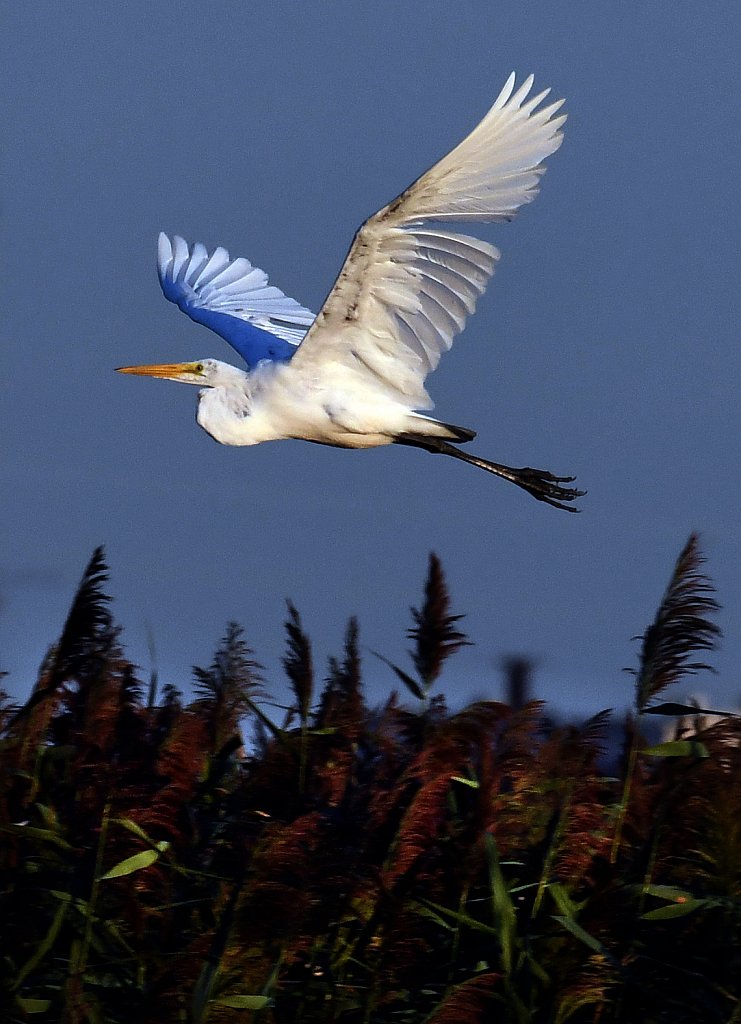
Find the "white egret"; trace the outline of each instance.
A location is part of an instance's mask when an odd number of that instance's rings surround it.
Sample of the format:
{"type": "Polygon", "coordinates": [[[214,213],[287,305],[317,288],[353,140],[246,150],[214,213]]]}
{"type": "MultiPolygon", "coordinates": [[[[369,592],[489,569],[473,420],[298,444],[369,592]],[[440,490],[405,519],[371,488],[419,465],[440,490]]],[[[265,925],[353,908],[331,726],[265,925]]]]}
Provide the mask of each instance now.
{"type": "Polygon", "coordinates": [[[525,467],[516,469],[479,458],[455,447],[474,438],[475,431],[433,419],[420,411],[433,408],[423,382],[465,324],[500,258],[496,247],[470,236],[432,226],[426,222],[507,221],[536,196],[545,158],[561,146],[564,115],[556,115],[564,100],[542,106],[549,89],[529,99],[534,77],[530,76],[516,90],[514,72],[482,122],[455,148],[359,229],[338,278],[317,316],[267,283],[267,275],[243,258],[233,260],[221,246],[210,254],[200,242],[190,247],[182,238],[160,235],[158,267],[164,295],[196,321],[211,328],[233,346],[248,364],[246,371],[211,358],[184,363],[121,367],[119,372],[163,378],[201,386],[196,421],[218,442],[229,445],[252,445],[271,440],[294,438],[345,448],[368,448],[395,443],[449,455],[509,480],[549,505],[575,512],[570,503],[584,492],[565,486],[575,479],[525,467]]]}

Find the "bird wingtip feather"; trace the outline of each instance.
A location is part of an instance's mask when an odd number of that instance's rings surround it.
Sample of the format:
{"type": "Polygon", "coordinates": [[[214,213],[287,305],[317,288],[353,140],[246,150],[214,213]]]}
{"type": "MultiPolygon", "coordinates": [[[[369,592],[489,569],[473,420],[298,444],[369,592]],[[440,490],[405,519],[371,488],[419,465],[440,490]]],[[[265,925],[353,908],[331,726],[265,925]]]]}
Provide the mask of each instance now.
{"type": "Polygon", "coordinates": [[[169,238],[165,233],[161,231],[158,237],[158,265],[163,269],[172,257],[172,246],[169,238]]]}

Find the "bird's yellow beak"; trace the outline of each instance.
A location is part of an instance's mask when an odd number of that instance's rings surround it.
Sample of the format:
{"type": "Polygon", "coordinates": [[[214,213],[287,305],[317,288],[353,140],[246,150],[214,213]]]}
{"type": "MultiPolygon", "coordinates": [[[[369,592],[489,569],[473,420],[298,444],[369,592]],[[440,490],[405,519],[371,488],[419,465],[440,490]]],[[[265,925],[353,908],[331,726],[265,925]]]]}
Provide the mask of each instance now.
{"type": "Polygon", "coordinates": [[[140,365],[116,368],[116,372],[127,374],[148,376],[179,381],[188,376],[199,376],[203,370],[202,364],[197,362],[189,362],[187,363],[140,365]]]}

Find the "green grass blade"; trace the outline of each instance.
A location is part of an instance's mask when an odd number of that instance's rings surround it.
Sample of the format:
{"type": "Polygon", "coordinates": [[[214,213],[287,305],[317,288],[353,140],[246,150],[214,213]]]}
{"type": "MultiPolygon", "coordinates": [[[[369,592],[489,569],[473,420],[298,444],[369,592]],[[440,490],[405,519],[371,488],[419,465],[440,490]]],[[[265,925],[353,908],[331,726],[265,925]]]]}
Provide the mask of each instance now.
{"type": "Polygon", "coordinates": [[[612,957],[609,951],[598,939],[593,936],[582,927],[573,919],[569,917],[561,915],[553,915],[553,919],[557,921],[573,935],[594,952],[612,961],[612,957]]]}
{"type": "Polygon", "coordinates": [[[513,951],[516,939],[516,911],[500,865],[495,840],[489,832],[485,837],[487,860],[489,873],[490,895],[493,919],[499,940],[503,970],[509,975],[512,969],[513,951]]]}
{"type": "Polygon", "coordinates": [[[0,825],[0,832],[4,832],[21,837],[49,842],[63,850],[69,851],[73,848],[60,835],[48,829],[43,829],[38,827],[25,825],[8,824],[6,825],[0,825]]]}
{"type": "Polygon", "coordinates": [[[20,969],[12,987],[13,991],[17,990],[26,978],[42,961],[54,944],[69,906],[69,902],[62,902],[58,907],[55,915],[49,928],[33,954],[20,969]]]}
{"type": "Polygon", "coordinates": [[[106,880],[131,874],[150,866],[158,860],[161,854],[159,850],[145,850],[121,861],[102,876],[100,880],[106,880]]]}
{"type": "Polygon", "coordinates": [[[232,996],[220,997],[212,1001],[215,1006],[221,1006],[236,1009],[261,1010],[270,1005],[271,1001],[268,996],[258,995],[234,995],[232,996]]]}
{"type": "Polygon", "coordinates": [[[45,1013],[51,1007],[51,1000],[46,999],[28,998],[17,997],[16,1001],[20,1008],[27,1014],[45,1013]]]}
{"type": "Polygon", "coordinates": [[[709,757],[709,752],[706,746],[702,743],[696,740],[691,740],[674,740],[660,743],[644,749],[642,753],[646,755],[661,757],[686,757],[690,756],[698,758],[705,758],[709,757]]]}

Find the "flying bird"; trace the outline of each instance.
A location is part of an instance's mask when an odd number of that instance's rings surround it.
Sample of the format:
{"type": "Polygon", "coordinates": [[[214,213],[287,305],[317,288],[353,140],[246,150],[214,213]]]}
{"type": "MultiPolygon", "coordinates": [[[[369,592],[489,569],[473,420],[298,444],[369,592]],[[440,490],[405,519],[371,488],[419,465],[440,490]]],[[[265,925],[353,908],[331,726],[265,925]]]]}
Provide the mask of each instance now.
{"type": "Polygon", "coordinates": [[[358,450],[396,443],[448,455],[502,477],[554,507],[576,512],[571,502],[584,493],[568,486],[574,479],[531,468],[514,468],[480,458],[456,447],[475,438],[473,430],[434,419],[423,412],[433,407],[424,383],[476,307],[501,254],[492,244],[435,225],[441,223],[510,221],[520,207],[535,198],[546,158],[560,147],[565,116],[557,114],[564,100],[543,106],[550,89],[531,97],[532,75],[516,88],[514,72],[482,122],[458,145],[389,204],[368,219],[357,232],[343,266],[317,316],[268,282],[267,275],[244,258],[233,259],[222,246],[209,253],[204,245],[159,235],[158,274],[164,295],[197,322],[215,331],[241,355],[247,370],[208,357],[192,362],[121,367],[118,372],[175,380],[201,387],[196,422],[221,444],[240,446],[291,438],[358,450]]]}

